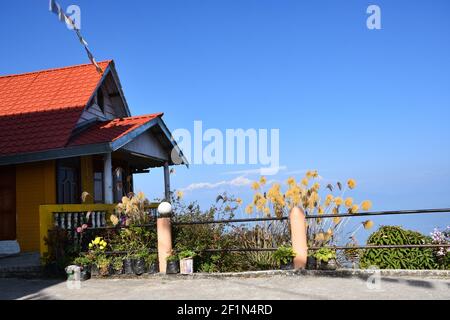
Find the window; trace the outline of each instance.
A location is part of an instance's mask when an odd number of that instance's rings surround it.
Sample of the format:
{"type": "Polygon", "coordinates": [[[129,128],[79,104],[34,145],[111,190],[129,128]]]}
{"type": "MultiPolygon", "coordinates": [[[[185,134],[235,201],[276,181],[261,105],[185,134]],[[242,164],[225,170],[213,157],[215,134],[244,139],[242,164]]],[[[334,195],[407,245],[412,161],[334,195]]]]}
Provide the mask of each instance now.
{"type": "Polygon", "coordinates": [[[80,171],[80,158],[66,158],[68,159],[57,160],[57,196],[58,204],[76,204],[81,202],[80,171]]]}

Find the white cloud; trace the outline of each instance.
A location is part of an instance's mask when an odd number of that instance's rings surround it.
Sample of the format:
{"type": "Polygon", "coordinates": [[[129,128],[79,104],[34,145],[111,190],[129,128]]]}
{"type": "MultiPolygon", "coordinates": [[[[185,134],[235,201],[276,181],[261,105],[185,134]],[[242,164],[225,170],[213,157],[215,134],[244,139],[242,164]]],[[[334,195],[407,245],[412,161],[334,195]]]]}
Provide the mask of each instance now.
{"type": "Polygon", "coordinates": [[[238,187],[249,186],[252,182],[252,181],[244,176],[240,176],[231,180],[224,180],[214,183],[206,182],[194,183],[182,189],[182,190],[187,192],[196,190],[209,189],[215,189],[223,187],[238,187]]]}
{"type": "Polygon", "coordinates": [[[287,170],[287,167],[285,166],[277,166],[279,167],[269,168],[271,167],[265,168],[251,169],[245,170],[231,171],[225,172],[222,174],[233,175],[241,175],[245,176],[250,175],[261,175],[261,172],[264,172],[264,170],[269,170],[275,172],[277,172],[287,170]]]}

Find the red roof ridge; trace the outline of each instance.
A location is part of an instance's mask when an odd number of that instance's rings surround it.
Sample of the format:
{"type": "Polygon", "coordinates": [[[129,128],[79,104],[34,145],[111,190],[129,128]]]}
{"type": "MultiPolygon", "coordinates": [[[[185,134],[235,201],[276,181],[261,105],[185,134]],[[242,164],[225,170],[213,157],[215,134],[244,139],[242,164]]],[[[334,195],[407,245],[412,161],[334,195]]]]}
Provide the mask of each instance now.
{"type": "MultiPolygon", "coordinates": [[[[73,65],[69,66],[52,68],[39,70],[30,72],[26,72],[22,73],[5,75],[0,75],[0,78],[5,78],[23,76],[37,74],[50,72],[64,70],[68,69],[75,68],[85,67],[91,65],[94,67],[91,63],[87,63],[83,64],[73,65]]],[[[111,59],[110,60],[106,60],[98,62],[98,64],[103,64],[107,63],[109,66],[109,64],[114,61],[111,59]]]]}

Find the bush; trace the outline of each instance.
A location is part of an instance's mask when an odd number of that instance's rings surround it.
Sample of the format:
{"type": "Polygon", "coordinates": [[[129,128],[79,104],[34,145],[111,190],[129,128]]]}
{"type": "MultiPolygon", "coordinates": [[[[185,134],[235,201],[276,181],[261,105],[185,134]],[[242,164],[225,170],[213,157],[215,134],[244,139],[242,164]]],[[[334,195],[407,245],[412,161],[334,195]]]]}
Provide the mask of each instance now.
{"type": "MultiPolygon", "coordinates": [[[[430,248],[421,248],[393,249],[388,248],[384,249],[368,249],[361,255],[360,264],[361,268],[367,268],[371,266],[376,266],[381,269],[435,269],[437,266],[434,259],[433,250],[430,248]]],[[[367,241],[367,245],[408,245],[431,244],[431,239],[417,232],[403,229],[397,226],[384,226],[372,234],[367,241]]]]}
{"type": "Polygon", "coordinates": [[[287,264],[291,262],[292,262],[292,260],[296,255],[292,247],[283,245],[284,246],[280,246],[273,254],[273,258],[279,265],[283,264],[287,264]]]}

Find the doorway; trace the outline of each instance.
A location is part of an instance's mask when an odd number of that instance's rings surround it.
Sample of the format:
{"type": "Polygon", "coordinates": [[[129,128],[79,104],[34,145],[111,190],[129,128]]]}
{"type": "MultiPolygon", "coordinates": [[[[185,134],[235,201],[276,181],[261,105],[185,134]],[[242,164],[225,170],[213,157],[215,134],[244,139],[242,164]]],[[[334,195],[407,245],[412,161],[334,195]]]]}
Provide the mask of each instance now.
{"type": "Polygon", "coordinates": [[[0,241],[12,240],[16,240],[16,174],[15,167],[8,166],[6,167],[0,167],[0,241]]]}

